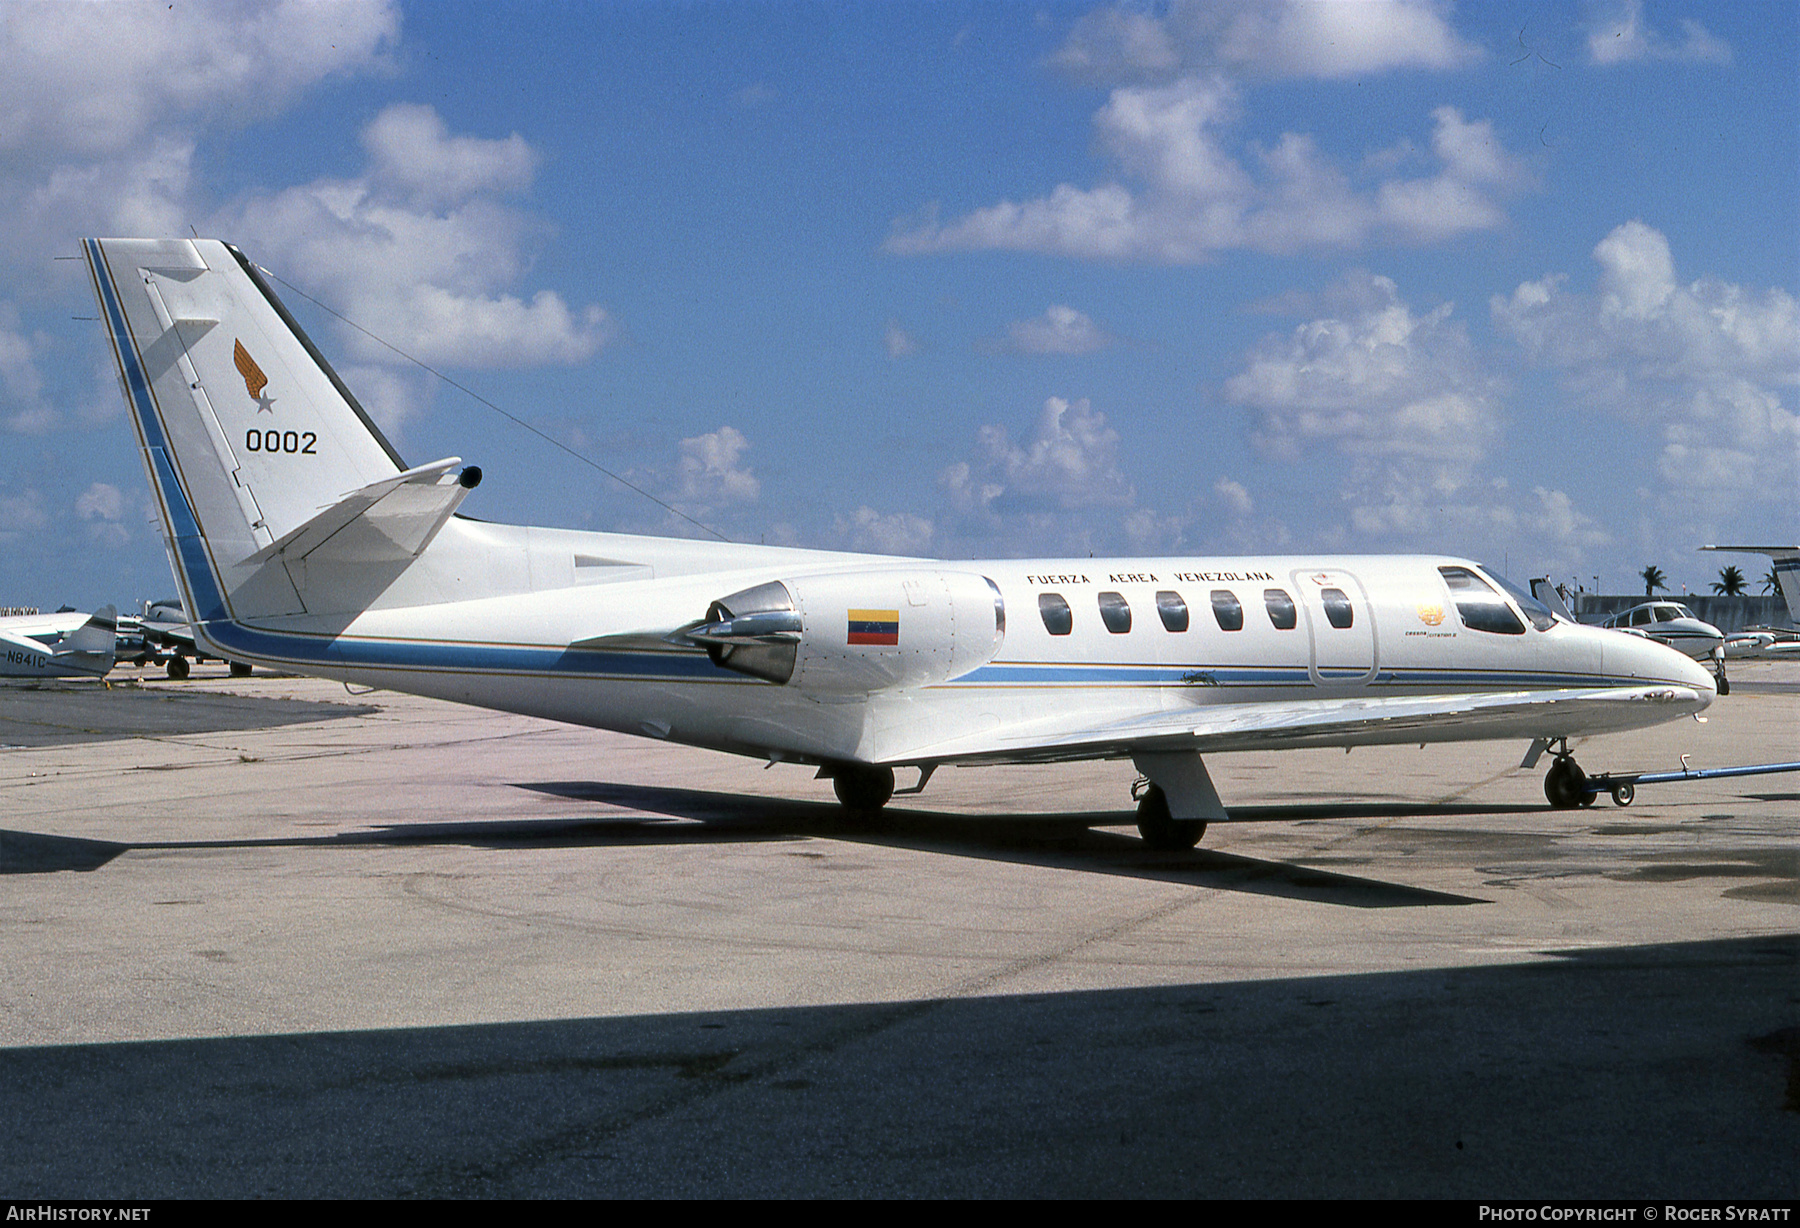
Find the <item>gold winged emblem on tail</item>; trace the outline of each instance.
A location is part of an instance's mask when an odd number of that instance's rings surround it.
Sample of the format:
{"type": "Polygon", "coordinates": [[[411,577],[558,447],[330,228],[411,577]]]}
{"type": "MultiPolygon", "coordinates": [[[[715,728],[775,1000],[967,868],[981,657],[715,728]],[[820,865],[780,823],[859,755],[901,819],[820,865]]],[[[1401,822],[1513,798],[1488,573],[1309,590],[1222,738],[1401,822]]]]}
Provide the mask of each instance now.
{"type": "Polygon", "coordinates": [[[272,412],[273,398],[264,396],[263,391],[269,380],[240,341],[236,340],[234,346],[234,364],[244,380],[247,392],[257,403],[259,412],[272,412]]]}

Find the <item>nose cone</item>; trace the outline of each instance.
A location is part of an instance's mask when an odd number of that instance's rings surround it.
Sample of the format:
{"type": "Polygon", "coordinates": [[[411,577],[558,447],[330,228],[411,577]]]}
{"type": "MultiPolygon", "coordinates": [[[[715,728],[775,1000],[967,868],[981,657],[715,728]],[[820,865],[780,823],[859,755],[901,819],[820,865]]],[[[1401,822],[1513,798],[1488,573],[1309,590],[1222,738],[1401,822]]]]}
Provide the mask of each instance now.
{"type": "Polygon", "coordinates": [[[1710,670],[1682,652],[1650,639],[1612,631],[1604,636],[1603,670],[1610,677],[1650,683],[1664,683],[1691,689],[1699,694],[1699,702],[1691,710],[1697,712],[1711,703],[1716,694],[1716,682],[1710,670]]]}

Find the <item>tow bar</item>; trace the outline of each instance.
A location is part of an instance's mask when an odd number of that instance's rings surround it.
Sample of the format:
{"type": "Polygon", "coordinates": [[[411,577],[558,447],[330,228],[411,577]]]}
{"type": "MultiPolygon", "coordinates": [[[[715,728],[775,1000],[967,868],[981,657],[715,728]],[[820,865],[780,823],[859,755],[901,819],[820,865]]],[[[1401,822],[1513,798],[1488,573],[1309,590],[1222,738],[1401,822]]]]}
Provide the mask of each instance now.
{"type": "Polygon", "coordinates": [[[1585,787],[1589,797],[1608,792],[1616,805],[1623,807],[1632,804],[1636,785],[1800,771],[1800,762],[1740,766],[1708,769],[1695,769],[1688,766],[1688,755],[1682,754],[1682,770],[1645,773],[1604,773],[1586,778],[1585,787]]]}

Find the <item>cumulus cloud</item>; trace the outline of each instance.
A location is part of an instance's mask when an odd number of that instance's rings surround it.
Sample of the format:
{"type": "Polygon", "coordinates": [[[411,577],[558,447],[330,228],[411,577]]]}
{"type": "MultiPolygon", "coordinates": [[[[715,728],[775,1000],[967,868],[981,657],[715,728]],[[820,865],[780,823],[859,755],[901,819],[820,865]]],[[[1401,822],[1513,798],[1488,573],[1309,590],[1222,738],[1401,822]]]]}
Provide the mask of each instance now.
{"type": "Polygon", "coordinates": [[[370,157],[370,178],[426,204],[454,203],[484,192],[518,192],[531,185],[540,157],[517,132],[502,140],[451,135],[444,122],[430,106],[400,103],[387,107],[364,129],[361,140],[370,157]]]}
{"type": "Polygon", "coordinates": [[[430,403],[435,384],[426,373],[376,365],[346,364],[335,367],[343,379],[354,392],[359,402],[390,441],[399,444],[404,434],[406,424],[420,415],[430,403]]]}
{"type": "Polygon", "coordinates": [[[865,505],[859,506],[850,517],[838,516],[834,521],[833,536],[854,550],[893,555],[921,556],[928,555],[935,532],[935,526],[931,520],[909,512],[881,513],[865,505]]]}
{"type": "Polygon", "coordinates": [[[1224,76],[1186,76],[1168,85],[1120,86],[1094,118],[1098,146],[1117,164],[1119,178],[1090,189],[1064,183],[1043,197],[998,203],[944,224],[928,209],[920,219],[898,223],[885,248],[898,254],[995,249],[1045,252],[1074,258],[1194,263],[1233,248],[1284,254],[1306,249],[1359,247],[1378,240],[1428,244],[1504,223],[1504,199],[1533,185],[1533,176],[1524,161],[1506,150],[1489,120],[1467,120],[1456,107],[1435,108],[1429,158],[1419,153],[1365,164],[1382,172],[1363,182],[1324,157],[1309,134],[1286,133],[1270,148],[1250,147],[1243,157],[1229,147],[1227,132],[1240,110],[1239,88],[1224,76]],[[1413,161],[1424,161],[1423,174],[1408,174],[1413,161]]]}
{"type": "Polygon", "coordinates": [[[274,4],[242,0],[216,0],[212,3],[182,5],[15,3],[0,9],[0,47],[9,70],[0,79],[0,147],[15,159],[37,149],[81,156],[119,155],[171,120],[196,127],[222,123],[241,124],[281,112],[306,90],[322,80],[384,69],[401,28],[398,4],[376,0],[283,0],[274,4]]]}
{"type": "Polygon", "coordinates": [[[938,483],[944,504],[934,532],[940,551],[1020,554],[1118,552],[1124,538],[1133,543],[1155,540],[1170,548],[1179,541],[1183,519],[1163,516],[1138,504],[1136,489],[1121,467],[1119,435],[1088,399],[1046,399],[1028,435],[1016,441],[1007,426],[988,423],[977,430],[973,454],[942,469],[938,483]]]}
{"type": "Polygon", "coordinates": [[[1253,412],[1252,439],[1261,451],[1279,460],[1295,461],[1318,449],[1328,449],[1345,463],[1344,497],[1351,527],[1364,535],[1408,541],[1438,538],[1449,521],[1507,523],[1512,516],[1499,489],[1478,480],[1478,467],[1500,431],[1499,381],[1478,357],[1448,302],[1423,313],[1410,308],[1389,278],[1362,273],[1348,277],[1335,293],[1346,310],[1301,324],[1289,334],[1266,336],[1249,355],[1245,368],[1223,386],[1227,399],[1253,412]]]}
{"type": "Polygon", "coordinates": [[[1136,492],[1118,465],[1118,435],[1086,397],[1072,402],[1053,396],[1046,400],[1030,438],[1016,445],[1004,425],[985,425],[978,431],[976,459],[951,465],[942,476],[942,484],[958,510],[1011,511],[1059,511],[1086,507],[1131,504],[1136,492]]]}
{"type": "Polygon", "coordinates": [[[43,382],[37,367],[34,341],[18,330],[18,314],[11,304],[0,304],[0,389],[4,390],[4,425],[6,430],[28,434],[42,433],[55,426],[61,418],[42,398],[43,382]]]}
{"type": "Polygon", "coordinates": [[[1077,355],[1095,352],[1112,344],[1114,339],[1087,315],[1069,306],[1052,304],[1041,316],[1012,323],[1008,330],[1007,346],[1015,352],[1040,355],[1077,355]]]}
{"type": "Polygon", "coordinates": [[[1409,140],[1384,163],[1369,159],[1353,171],[1333,163],[1310,134],[1287,131],[1266,146],[1233,140],[1247,83],[1280,79],[1343,80],[1398,70],[1448,70],[1482,58],[1479,49],[1459,38],[1436,0],[1365,0],[1361,3],[1321,3],[1314,0],[1184,0],[1157,12],[1120,4],[1080,17],[1051,63],[1081,80],[1113,86],[1106,104],[1093,116],[1096,147],[1115,165],[1112,178],[1090,187],[1064,182],[1040,196],[1006,200],[945,222],[932,206],[896,223],[886,249],[899,254],[995,249],[1043,252],[1084,259],[1194,263],[1231,249],[1287,254],[1306,249],[1356,248],[1373,242],[1428,243],[1503,224],[1505,198],[1534,185],[1527,164],[1504,148],[1491,123],[1446,106],[1435,109],[1429,155],[1409,140]]]}
{"type": "MultiPolygon", "coordinates": [[[[517,366],[584,361],[609,341],[616,331],[609,314],[600,306],[573,307],[557,292],[542,288],[528,298],[509,291],[529,270],[528,246],[539,228],[529,216],[498,199],[528,185],[538,157],[517,134],[499,140],[452,136],[430,108],[398,103],[378,114],[363,133],[371,164],[359,178],[322,180],[242,200],[218,220],[261,262],[282,273],[389,343],[426,363],[471,366],[517,366]]],[[[393,354],[360,332],[347,331],[343,338],[357,359],[375,364],[395,361],[393,354]]]]}
{"type": "Polygon", "coordinates": [[[1238,516],[1249,515],[1253,510],[1253,501],[1247,489],[1239,482],[1222,476],[1214,484],[1213,490],[1217,501],[1232,514],[1238,516]]]}
{"type": "Polygon", "coordinates": [[[401,21],[394,3],[220,0],[182,5],[18,3],[0,7],[0,54],[9,68],[0,82],[0,202],[10,217],[0,256],[26,261],[65,247],[73,234],[171,234],[207,219],[192,173],[196,140],[204,132],[239,127],[281,112],[322,81],[387,70],[401,21]]]}
{"type": "Polygon", "coordinates": [[[1591,61],[1599,66],[1644,61],[1677,61],[1695,63],[1727,64],[1732,60],[1731,48],[1727,43],[1711,34],[1697,21],[1685,18],[1680,22],[1682,37],[1674,42],[1644,23],[1641,0],[1623,0],[1589,26],[1588,47],[1591,61]]]}
{"type": "Polygon", "coordinates": [[[733,427],[725,425],[715,431],[681,441],[675,492],[676,499],[705,508],[727,503],[754,501],[758,496],[761,484],[741,458],[750,446],[746,437],[733,427]]]}
{"type": "MultiPolygon", "coordinates": [[[[0,200],[10,219],[0,255],[36,261],[77,234],[222,234],[376,333],[426,362],[492,366],[584,361],[611,338],[613,324],[601,306],[572,304],[553,289],[521,290],[542,225],[507,200],[530,188],[541,157],[520,134],[492,137],[453,133],[431,107],[401,102],[381,110],[359,134],[367,165],[356,177],[246,193],[223,210],[212,203],[196,157],[204,137],[278,115],[325,81],[388,72],[400,29],[399,6],[385,1],[219,0],[197,4],[12,4],[0,9],[0,43],[9,66],[0,93],[0,200]]],[[[395,358],[355,332],[342,335],[353,360],[386,365],[395,358]]]]}
{"type": "Polygon", "coordinates": [[[1599,272],[1591,295],[1569,291],[1567,275],[1555,274],[1519,285],[1510,296],[1495,296],[1490,305],[1496,325],[1518,342],[1534,362],[1560,373],[1579,402],[1637,425],[1660,438],[1659,478],[1682,516],[1717,516],[1748,503],[1791,501],[1800,485],[1800,425],[1791,402],[1800,379],[1800,305],[1780,287],[1757,290],[1706,277],[1683,284],[1665,235],[1639,220],[1617,227],[1592,250],[1599,272]]]}
{"type": "Polygon", "coordinates": [[[86,523],[90,539],[107,547],[122,546],[131,540],[130,531],[122,521],[126,506],[124,496],[118,488],[104,482],[94,482],[75,500],[74,509],[77,516],[86,523]]]}
{"type": "Polygon", "coordinates": [[[1429,0],[1364,0],[1360,3],[1320,3],[1315,0],[1192,0],[1171,5],[1162,16],[1120,6],[1099,9],[1079,19],[1050,63],[1083,81],[1133,81],[1182,70],[1222,68],[1241,74],[1272,78],[1341,79],[1397,69],[1453,69],[1480,59],[1481,50],[1457,37],[1440,5],[1429,0]]]}

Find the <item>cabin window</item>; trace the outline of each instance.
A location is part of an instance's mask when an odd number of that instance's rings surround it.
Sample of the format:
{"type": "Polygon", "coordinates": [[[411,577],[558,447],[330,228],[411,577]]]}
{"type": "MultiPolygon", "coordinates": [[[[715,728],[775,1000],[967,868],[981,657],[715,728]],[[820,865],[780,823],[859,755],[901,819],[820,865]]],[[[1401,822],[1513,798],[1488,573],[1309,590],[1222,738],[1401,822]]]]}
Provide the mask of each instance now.
{"type": "Polygon", "coordinates": [[[1243,628],[1243,612],[1241,604],[1234,594],[1228,590],[1212,590],[1210,596],[1212,608],[1219,627],[1226,631],[1237,631],[1243,628]]]}
{"type": "Polygon", "coordinates": [[[1045,627],[1049,634],[1056,636],[1069,635],[1072,630],[1072,612],[1068,603],[1061,595],[1054,593],[1039,593],[1038,606],[1045,627]]]}
{"type": "Polygon", "coordinates": [[[1297,608],[1291,596],[1283,590],[1271,588],[1264,591],[1265,606],[1272,625],[1279,630],[1291,630],[1297,627],[1297,608]]]}
{"type": "Polygon", "coordinates": [[[1328,621],[1333,628],[1348,629],[1354,625],[1354,611],[1351,601],[1343,590],[1336,588],[1323,588],[1320,592],[1320,598],[1328,621]]]}
{"type": "Polygon", "coordinates": [[[1468,629],[1496,634],[1519,635],[1524,633],[1525,627],[1501,595],[1474,572],[1462,567],[1440,567],[1439,571],[1449,588],[1461,620],[1468,629]]]}
{"type": "Polygon", "coordinates": [[[1108,632],[1115,634],[1122,634],[1130,631],[1132,622],[1131,610],[1125,598],[1119,592],[1100,592],[1098,596],[1099,613],[1108,632]]]}
{"type": "Polygon", "coordinates": [[[1174,633],[1186,632],[1189,628],[1189,611],[1184,599],[1175,591],[1158,591],[1154,597],[1158,614],[1167,631],[1174,633]]]}

